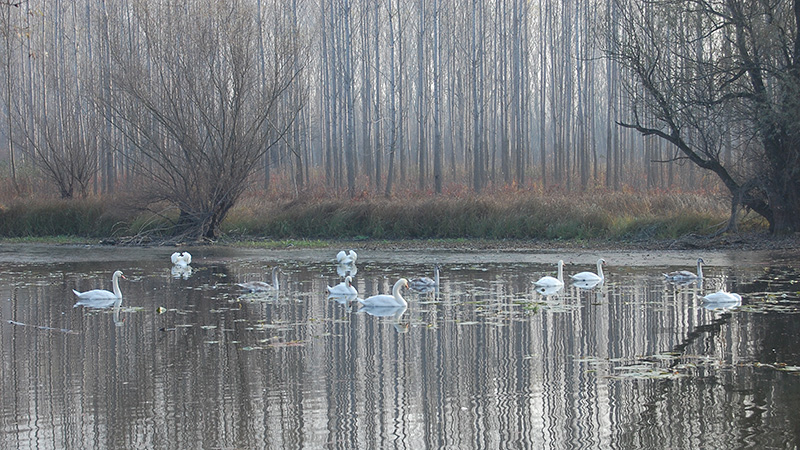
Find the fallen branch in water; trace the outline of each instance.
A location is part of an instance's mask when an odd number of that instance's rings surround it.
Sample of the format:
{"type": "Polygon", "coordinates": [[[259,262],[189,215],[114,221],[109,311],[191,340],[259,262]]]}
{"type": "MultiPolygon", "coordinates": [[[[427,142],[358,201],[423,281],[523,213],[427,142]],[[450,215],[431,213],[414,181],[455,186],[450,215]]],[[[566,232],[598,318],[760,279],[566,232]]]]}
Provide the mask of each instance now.
{"type": "Polygon", "coordinates": [[[31,325],[20,322],[12,321],[14,320],[9,320],[8,323],[13,325],[30,327],[42,330],[53,331],[57,331],[68,334],[79,334],[78,332],[74,331],[64,328],[59,329],[57,328],[45,326],[31,325]]]}

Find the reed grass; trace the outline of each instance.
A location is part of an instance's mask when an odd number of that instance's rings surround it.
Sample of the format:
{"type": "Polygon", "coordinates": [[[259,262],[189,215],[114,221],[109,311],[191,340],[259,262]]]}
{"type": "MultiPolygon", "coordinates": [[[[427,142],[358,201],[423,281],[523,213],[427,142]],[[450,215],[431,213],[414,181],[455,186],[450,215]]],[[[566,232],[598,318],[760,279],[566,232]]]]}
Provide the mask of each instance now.
{"type": "Polygon", "coordinates": [[[231,213],[224,224],[224,232],[235,235],[269,237],[275,239],[299,238],[444,239],[462,238],[575,240],[586,239],[659,239],[676,238],[690,233],[709,234],[726,221],[729,207],[725,199],[701,193],[619,193],[602,191],[578,196],[564,193],[502,192],[479,196],[443,196],[383,198],[339,199],[302,198],[284,201],[255,196],[243,199],[231,213]]]}
{"type": "MultiPolygon", "coordinates": [[[[438,196],[415,192],[392,198],[361,196],[355,199],[310,195],[271,197],[254,193],[246,196],[231,210],[221,229],[227,238],[258,241],[273,240],[280,246],[316,246],[325,239],[513,239],[580,240],[593,239],[626,240],[669,239],[693,233],[710,234],[728,219],[728,199],[702,193],[673,193],[597,192],[579,195],[556,192],[503,191],[477,196],[459,192],[438,196]]],[[[89,238],[121,237],[146,233],[166,235],[178,212],[167,209],[156,214],[121,207],[119,198],[94,198],[69,200],[28,198],[14,200],[0,207],[0,236],[19,238],[51,236],[77,236],[89,238]]]]}
{"type": "Polygon", "coordinates": [[[0,207],[0,236],[21,238],[55,236],[110,237],[120,232],[127,232],[129,227],[124,216],[115,214],[108,201],[97,198],[64,200],[60,199],[37,198],[17,199],[0,207]]]}

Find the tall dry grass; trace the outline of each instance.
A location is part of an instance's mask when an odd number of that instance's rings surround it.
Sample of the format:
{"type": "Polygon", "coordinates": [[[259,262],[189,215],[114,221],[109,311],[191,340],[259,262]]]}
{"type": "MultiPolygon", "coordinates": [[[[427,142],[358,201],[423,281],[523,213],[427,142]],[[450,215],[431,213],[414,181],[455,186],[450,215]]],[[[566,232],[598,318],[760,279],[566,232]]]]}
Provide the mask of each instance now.
{"type": "Polygon", "coordinates": [[[365,238],[388,239],[429,238],[546,239],[652,239],[674,238],[690,233],[708,234],[714,231],[727,220],[729,205],[724,197],[701,193],[648,193],[596,191],[588,194],[505,190],[478,196],[455,194],[436,196],[415,194],[398,196],[391,199],[363,196],[355,199],[309,194],[290,200],[251,194],[244,198],[230,214],[224,225],[226,234],[244,236],[263,236],[277,239],[290,238],[365,238]]]}

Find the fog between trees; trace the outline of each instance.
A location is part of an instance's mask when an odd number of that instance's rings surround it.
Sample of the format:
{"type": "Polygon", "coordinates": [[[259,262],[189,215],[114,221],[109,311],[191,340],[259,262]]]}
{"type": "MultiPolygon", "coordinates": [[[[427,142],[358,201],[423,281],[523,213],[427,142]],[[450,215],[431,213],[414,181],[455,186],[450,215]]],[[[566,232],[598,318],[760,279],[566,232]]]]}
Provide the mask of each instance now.
{"type": "Polygon", "coordinates": [[[575,1],[513,0],[483,1],[328,0],[42,1],[2,1],[4,104],[1,132],[8,177],[15,183],[20,169],[34,167],[52,182],[53,192],[65,197],[137,191],[146,205],[165,201],[182,211],[178,230],[213,238],[222,219],[245,189],[291,183],[296,191],[321,184],[337,192],[391,195],[399,185],[440,192],[453,185],[467,185],[474,193],[501,186],[565,189],[704,189],[721,180],[738,201],[789,230],[797,224],[774,213],[780,198],[800,198],[796,176],[778,171],[796,165],[797,102],[789,101],[797,86],[797,2],[726,1],[712,5],[700,2],[575,1]],[[764,182],[778,177],[788,190],[764,182]]]}

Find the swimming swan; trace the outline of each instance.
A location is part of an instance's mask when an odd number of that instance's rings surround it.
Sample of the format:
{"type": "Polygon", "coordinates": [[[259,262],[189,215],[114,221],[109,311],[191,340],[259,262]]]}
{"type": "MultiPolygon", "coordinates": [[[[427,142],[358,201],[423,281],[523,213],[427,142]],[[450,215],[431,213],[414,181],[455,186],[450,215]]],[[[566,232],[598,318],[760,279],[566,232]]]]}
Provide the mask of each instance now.
{"type": "Polygon", "coordinates": [[[719,291],[700,298],[706,303],[721,304],[725,304],[736,305],[741,303],[741,296],[736,293],[729,293],[722,290],[719,291]]]}
{"type": "Polygon", "coordinates": [[[434,278],[432,279],[426,276],[413,279],[409,281],[409,285],[410,289],[418,291],[428,291],[433,289],[439,286],[440,276],[439,269],[440,271],[440,265],[435,263],[434,268],[434,278]]]}
{"type": "Polygon", "coordinates": [[[355,251],[351,250],[347,254],[343,250],[337,253],[337,263],[339,264],[346,265],[355,264],[357,259],[357,255],[355,251]]]}
{"type": "Polygon", "coordinates": [[[703,278],[702,267],[705,261],[701,258],[698,258],[697,263],[697,274],[693,273],[687,270],[683,270],[675,271],[668,273],[663,274],[668,281],[679,282],[685,282],[702,279],[703,278]]]}
{"type": "Polygon", "coordinates": [[[581,272],[571,276],[572,280],[576,282],[593,282],[595,281],[600,282],[604,280],[604,275],[601,267],[605,264],[605,260],[601,258],[597,262],[597,273],[588,272],[581,272]]]}
{"type": "Polygon", "coordinates": [[[174,252],[171,256],[171,260],[173,264],[177,266],[184,267],[188,266],[191,262],[191,253],[187,252],[178,253],[180,252],[174,252]]]}
{"type": "Polygon", "coordinates": [[[357,290],[352,284],[352,276],[347,276],[342,282],[334,286],[326,286],[327,290],[330,296],[357,296],[358,294],[357,290]]]}
{"type": "Polygon", "coordinates": [[[400,278],[394,285],[392,291],[392,295],[381,294],[372,296],[365,299],[359,299],[362,305],[366,306],[375,307],[400,306],[407,306],[407,303],[401,294],[402,287],[409,288],[408,281],[404,278],[400,278]]]}
{"type": "Polygon", "coordinates": [[[73,289],[74,294],[80,299],[74,306],[76,307],[82,305],[86,306],[103,308],[113,305],[113,302],[123,297],[119,285],[119,278],[127,279],[119,269],[113,273],[112,280],[113,292],[102,289],[95,289],[83,292],[78,291],[73,289]],[[110,302],[108,306],[98,306],[103,302],[97,303],[101,300],[106,300],[110,302]]]}
{"type": "Polygon", "coordinates": [[[545,276],[534,282],[534,285],[538,287],[555,287],[564,285],[563,278],[563,267],[564,263],[563,260],[558,260],[558,273],[557,278],[550,276],[545,276]]]}
{"type": "Polygon", "coordinates": [[[279,284],[278,273],[281,269],[277,266],[272,269],[272,286],[268,283],[261,281],[253,281],[249,282],[237,283],[237,285],[250,292],[262,292],[275,290],[275,291],[279,290],[279,284]]]}

